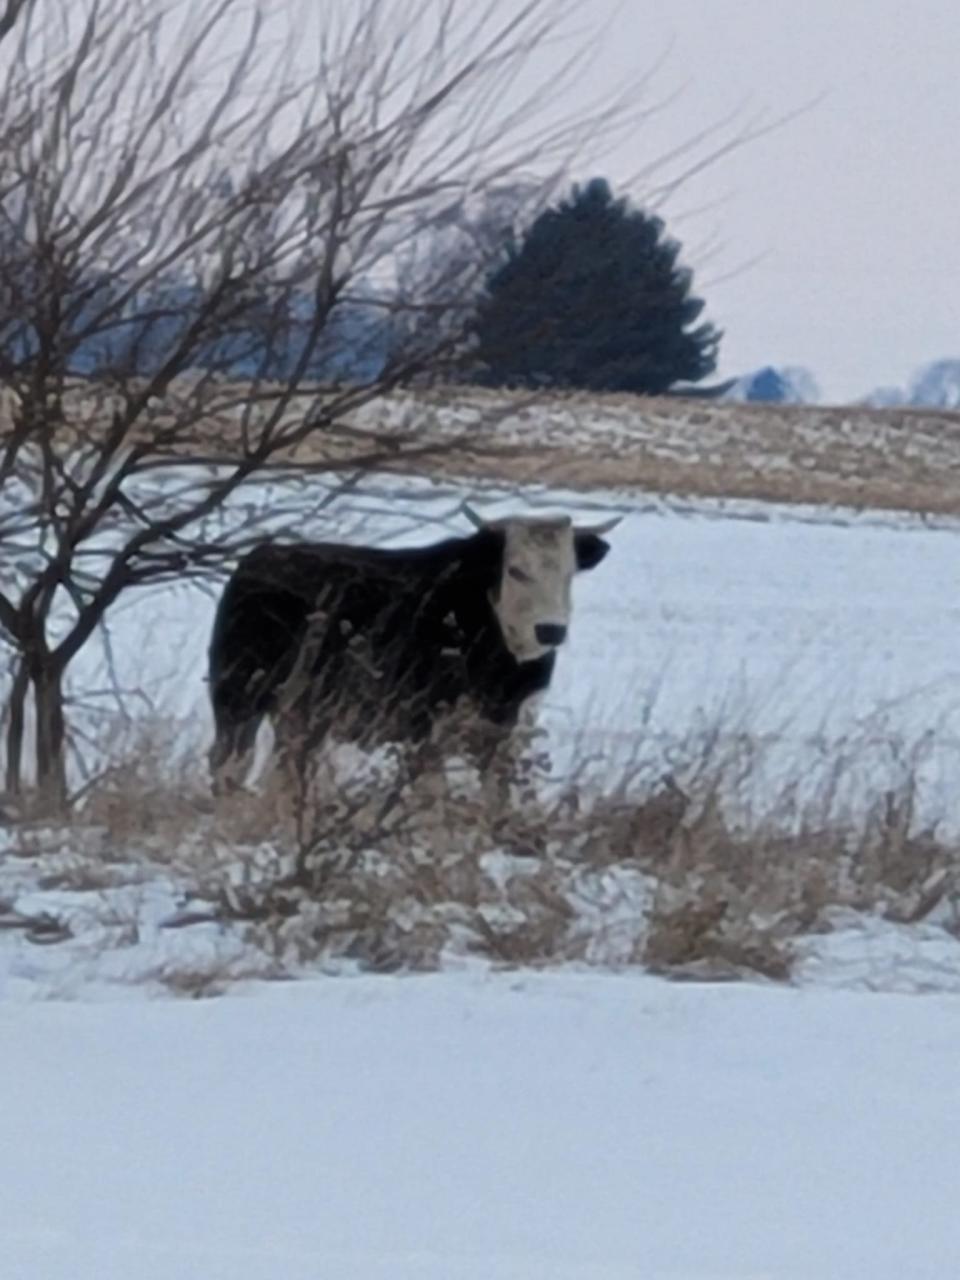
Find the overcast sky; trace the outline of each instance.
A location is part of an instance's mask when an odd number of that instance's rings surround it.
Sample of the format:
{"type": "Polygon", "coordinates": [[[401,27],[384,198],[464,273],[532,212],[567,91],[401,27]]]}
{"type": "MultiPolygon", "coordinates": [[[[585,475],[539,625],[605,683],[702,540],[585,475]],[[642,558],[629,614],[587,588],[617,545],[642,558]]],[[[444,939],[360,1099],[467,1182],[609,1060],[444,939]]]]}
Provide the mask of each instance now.
{"type": "Polygon", "coordinates": [[[960,146],[960,4],[953,0],[625,0],[602,0],[589,11],[612,14],[596,63],[597,75],[614,77],[647,67],[672,43],[671,52],[656,83],[664,90],[686,85],[678,101],[598,167],[618,180],[636,172],[658,145],[681,139],[743,103],[774,116],[823,96],[818,105],[723,163],[675,198],[664,214],[691,248],[716,232],[723,245],[697,275],[711,317],[724,328],[723,373],[737,373],[766,363],[807,365],[815,374],[827,399],[852,399],[880,384],[903,383],[918,365],[940,356],[960,356],[960,146]],[[716,198],[723,202],[699,216],[680,216],[716,198]],[[760,260],[725,281],[719,278],[759,255],[760,260]]]}

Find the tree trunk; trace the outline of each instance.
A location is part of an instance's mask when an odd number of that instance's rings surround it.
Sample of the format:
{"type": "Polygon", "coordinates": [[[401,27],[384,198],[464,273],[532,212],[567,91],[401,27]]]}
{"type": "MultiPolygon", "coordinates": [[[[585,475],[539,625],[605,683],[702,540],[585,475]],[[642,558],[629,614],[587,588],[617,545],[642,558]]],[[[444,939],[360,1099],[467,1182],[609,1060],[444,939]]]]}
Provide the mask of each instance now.
{"type": "Polygon", "coordinates": [[[20,795],[22,790],[22,773],[23,743],[25,723],[25,703],[30,681],[26,664],[21,660],[17,667],[12,683],[8,705],[8,720],[6,734],[6,756],[5,789],[11,797],[20,795]]]}
{"type": "Polygon", "coordinates": [[[67,796],[65,757],[66,738],[62,682],[62,667],[44,662],[32,672],[36,718],[36,739],[37,791],[42,807],[49,812],[59,812],[65,808],[67,796]]]}

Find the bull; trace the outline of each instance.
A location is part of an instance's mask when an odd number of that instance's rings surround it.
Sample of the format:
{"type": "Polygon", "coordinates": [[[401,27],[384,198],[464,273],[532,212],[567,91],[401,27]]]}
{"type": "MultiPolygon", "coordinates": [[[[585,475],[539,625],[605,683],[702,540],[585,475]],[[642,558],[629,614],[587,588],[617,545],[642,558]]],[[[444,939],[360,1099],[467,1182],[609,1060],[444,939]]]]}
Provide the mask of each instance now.
{"type": "Polygon", "coordinates": [[[390,742],[415,745],[427,741],[441,716],[464,706],[489,732],[485,740],[496,744],[510,735],[526,702],[549,687],[557,654],[570,629],[573,575],[599,565],[610,548],[604,537],[619,521],[619,517],[593,528],[575,527],[570,518],[516,517],[486,522],[467,509],[476,532],[423,547],[388,549],[325,543],[260,545],[240,560],[219,601],[209,651],[209,687],[216,733],[209,759],[216,793],[238,787],[248,771],[256,736],[265,716],[270,719],[281,758],[299,747],[312,749],[330,736],[367,748],[390,742]]]}

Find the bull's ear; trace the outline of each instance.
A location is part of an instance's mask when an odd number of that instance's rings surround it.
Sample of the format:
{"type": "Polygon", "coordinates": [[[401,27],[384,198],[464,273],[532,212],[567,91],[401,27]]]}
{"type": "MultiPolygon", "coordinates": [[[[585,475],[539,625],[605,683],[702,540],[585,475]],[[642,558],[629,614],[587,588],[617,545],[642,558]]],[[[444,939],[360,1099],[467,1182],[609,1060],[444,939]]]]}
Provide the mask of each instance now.
{"type": "Polygon", "coordinates": [[[580,571],[592,569],[601,562],[609,550],[609,544],[595,533],[589,532],[576,532],[574,540],[575,552],[577,567],[580,571]]]}

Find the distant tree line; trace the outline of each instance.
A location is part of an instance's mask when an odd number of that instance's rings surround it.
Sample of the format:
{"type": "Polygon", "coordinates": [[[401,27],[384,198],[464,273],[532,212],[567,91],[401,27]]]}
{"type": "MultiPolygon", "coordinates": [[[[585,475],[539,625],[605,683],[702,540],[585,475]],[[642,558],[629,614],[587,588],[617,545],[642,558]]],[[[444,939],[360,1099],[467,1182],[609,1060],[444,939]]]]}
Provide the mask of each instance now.
{"type": "MultiPolygon", "coordinates": [[[[478,218],[448,211],[446,224],[438,220],[431,269],[437,277],[437,258],[445,255],[452,289],[458,288],[467,268],[487,267],[485,282],[468,303],[474,310],[457,376],[491,386],[581,388],[601,392],[666,393],[678,387],[692,389],[715,371],[721,333],[702,317],[704,302],[692,292],[692,272],[679,263],[681,244],[667,235],[664,221],[615,197],[605,179],[595,179],[540,213],[524,231],[517,228],[503,200],[488,199],[478,218]]],[[[77,304],[69,362],[72,374],[110,373],[110,367],[150,375],[162,365],[190,316],[200,332],[191,356],[194,367],[236,377],[287,378],[302,365],[303,376],[319,382],[368,382],[380,375],[398,344],[408,349],[412,327],[435,324],[434,317],[407,314],[401,273],[394,307],[363,299],[362,287],[331,305],[320,340],[310,330],[315,311],[312,280],[299,291],[286,284],[273,295],[261,275],[256,279],[257,296],[245,297],[240,285],[207,340],[202,337],[203,313],[209,302],[209,283],[188,273],[172,271],[138,287],[114,273],[73,283],[77,304]],[[114,321],[108,326],[93,322],[107,307],[114,321]],[[90,317],[89,335],[84,335],[85,311],[90,317]]],[[[0,335],[0,350],[15,364],[28,357],[29,336],[21,329],[0,335]]]]}
{"type": "MultiPolygon", "coordinates": [[[[916,371],[905,386],[891,385],[877,387],[859,402],[873,408],[924,408],[945,411],[960,411],[960,358],[942,358],[923,365],[916,371]]],[[[766,365],[735,380],[728,393],[728,399],[749,403],[788,404],[815,404],[821,400],[821,392],[813,375],[803,367],[766,365]]]]}
{"type": "Polygon", "coordinates": [[[865,398],[865,403],[875,407],[893,408],[902,407],[932,408],[942,410],[960,410],[960,358],[942,358],[924,365],[913,374],[906,387],[888,386],[877,388],[865,398]]]}

